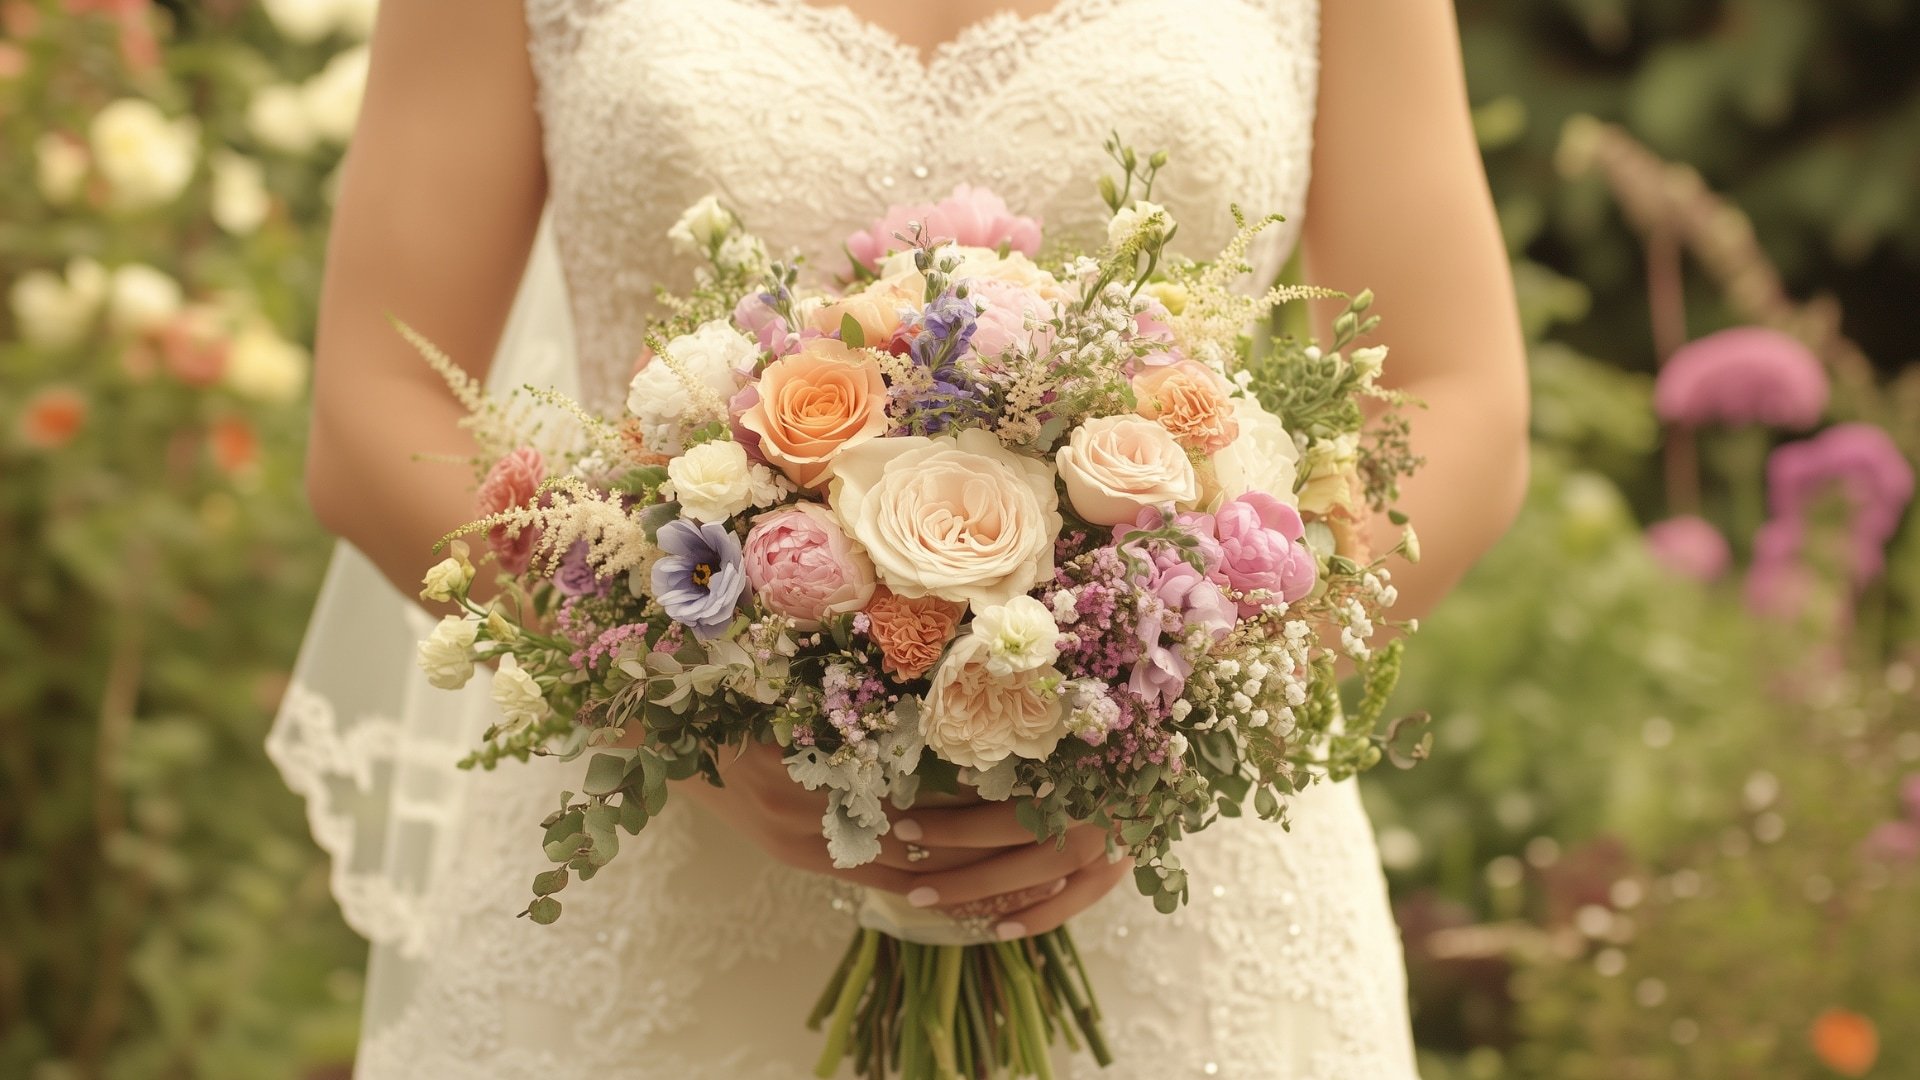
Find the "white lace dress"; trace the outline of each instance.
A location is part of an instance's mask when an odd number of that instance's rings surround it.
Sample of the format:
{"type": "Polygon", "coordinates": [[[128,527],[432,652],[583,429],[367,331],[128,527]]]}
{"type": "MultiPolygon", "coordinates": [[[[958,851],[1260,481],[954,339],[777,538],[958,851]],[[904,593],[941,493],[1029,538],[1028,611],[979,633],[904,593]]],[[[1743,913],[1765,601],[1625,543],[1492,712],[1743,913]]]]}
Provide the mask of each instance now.
{"type": "MultiPolygon", "coordinates": [[[[1172,160],[1156,193],[1182,224],[1177,246],[1196,254],[1214,251],[1230,232],[1229,200],[1294,219],[1261,254],[1274,267],[1291,244],[1306,197],[1317,68],[1316,0],[1066,0],[1040,17],[999,16],[974,26],[929,59],[846,10],[787,0],[527,0],[552,192],[549,220],[567,286],[580,392],[600,404],[619,400],[658,286],[685,287],[690,269],[672,258],[662,235],[683,207],[713,191],[777,249],[796,247],[833,266],[839,240],[893,203],[939,199],[959,181],[987,185],[1059,236],[1098,241],[1104,218],[1092,183],[1109,168],[1100,143],[1114,129],[1139,150],[1167,149],[1172,160]]],[[[408,671],[417,620],[346,550],[318,622],[349,629],[311,643],[269,747],[293,786],[307,796],[315,835],[334,856],[334,888],[350,921],[375,942],[358,1074],[364,1080],[616,1078],[799,1080],[819,1050],[801,1022],[854,928],[849,903],[829,881],[781,868],[687,803],[671,807],[594,880],[568,888],[565,917],[549,928],[515,919],[533,873],[544,868],[535,821],[579,781],[580,764],[511,765],[474,777],[449,766],[485,723],[489,705],[478,681],[460,696],[429,689],[408,671]]],[[[1400,951],[1369,826],[1352,785],[1315,788],[1298,801],[1292,833],[1254,821],[1225,821],[1181,849],[1195,885],[1192,905],[1165,918],[1125,884],[1073,923],[1102,999],[1118,1064],[1104,1073],[1062,1054],[1063,1077],[1407,1080],[1414,1076],[1400,951]]]]}

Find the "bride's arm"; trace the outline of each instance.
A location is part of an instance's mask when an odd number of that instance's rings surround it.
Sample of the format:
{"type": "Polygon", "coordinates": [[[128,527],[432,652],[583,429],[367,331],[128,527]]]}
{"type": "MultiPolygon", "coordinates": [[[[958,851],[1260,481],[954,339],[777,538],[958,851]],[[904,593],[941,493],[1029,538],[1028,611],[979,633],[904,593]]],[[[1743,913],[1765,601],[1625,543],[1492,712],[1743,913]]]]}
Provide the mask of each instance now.
{"type": "Polygon", "coordinates": [[[417,592],[436,539],[473,517],[471,477],[457,466],[415,461],[416,454],[471,454],[471,441],[457,425],[464,412],[440,379],[394,331],[389,314],[414,326],[477,377],[484,376],[520,279],[545,196],[545,173],[521,5],[513,0],[413,1],[382,5],[373,41],[371,70],[359,124],[344,163],[328,252],[317,333],[312,433],[307,465],[308,496],[321,523],[366,553],[406,596],[417,592]]]}
{"type": "MultiPolygon", "coordinates": [[[[1313,180],[1304,227],[1309,281],[1349,290],[1374,289],[1383,325],[1378,341],[1392,347],[1382,380],[1426,401],[1426,409],[1408,409],[1415,451],[1427,458],[1425,467],[1404,487],[1401,508],[1411,516],[1423,552],[1418,565],[1391,564],[1401,596],[1395,616],[1423,616],[1509,526],[1524,493],[1528,455],[1525,356],[1508,261],[1472,127],[1453,5],[1432,0],[1339,0],[1322,4],[1322,68],[1313,180]]],[[[1372,531],[1376,551],[1398,543],[1399,530],[1381,518],[1372,531]]]]}

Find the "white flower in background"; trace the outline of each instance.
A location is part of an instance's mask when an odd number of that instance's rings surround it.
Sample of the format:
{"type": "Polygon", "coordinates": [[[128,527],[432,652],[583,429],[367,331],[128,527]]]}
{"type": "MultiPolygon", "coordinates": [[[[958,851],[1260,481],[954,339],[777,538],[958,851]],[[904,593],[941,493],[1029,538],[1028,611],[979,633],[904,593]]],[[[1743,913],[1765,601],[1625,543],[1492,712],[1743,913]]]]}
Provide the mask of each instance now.
{"type": "Polygon", "coordinates": [[[426,639],[418,644],[417,661],[430,684],[439,689],[456,690],[465,686],[475,672],[474,645],[479,627],[478,620],[450,615],[443,618],[426,639]]]}
{"type": "Polygon", "coordinates": [[[59,207],[69,203],[80,193],[90,166],[90,157],[84,145],[63,134],[49,132],[41,135],[35,142],[36,168],[35,177],[37,190],[48,203],[59,207]]]}
{"type": "Polygon", "coordinates": [[[216,224],[229,233],[236,235],[250,234],[260,226],[268,214],[271,200],[265,185],[263,168],[258,161],[227,150],[219,150],[211,157],[212,179],[211,212],[216,224]]]}
{"type": "Polygon", "coordinates": [[[753,502],[754,488],[750,461],[743,447],[734,442],[716,440],[697,445],[671,461],[666,467],[673,495],[685,516],[704,523],[720,523],[747,509],[753,502]]]}
{"type": "Polygon", "coordinates": [[[192,119],[169,120],[156,105],[143,99],[127,98],[110,103],[95,116],[89,130],[92,153],[100,171],[108,182],[116,206],[137,210],[162,205],[177,197],[191,179],[198,159],[199,126],[192,119]]]}
{"type": "Polygon", "coordinates": [[[511,653],[501,654],[498,667],[492,679],[491,696],[502,711],[508,730],[519,731],[545,718],[549,710],[538,685],[532,676],[519,666],[517,658],[511,653]]]}
{"type": "MultiPolygon", "coordinates": [[[[688,421],[702,402],[696,400],[696,394],[664,359],[655,356],[633,377],[627,402],[628,409],[638,420],[649,450],[672,455],[684,450],[684,441],[690,426],[688,421]]],[[[666,344],[667,353],[701,391],[709,391],[722,406],[738,388],[737,371],[751,367],[760,354],[758,344],[734,328],[727,319],[705,323],[692,333],[674,338],[666,344]]]]}
{"type": "Polygon", "coordinates": [[[1294,489],[1300,451],[1280,419],[1250,396],[1235,396],[1231,400],[1239,432],[1234,441],[1212,457],[1223,499],[1232,499],[1251,491],[1262,491],[1289,505],[1297,505],[1294,489]]]}
{"type": "Polygon", "coordinates": [[[87,259],[75,259],[68,264],[64,277],[45,270],[30,271],[17,278],[9,294],[10,304],[21,338],[32,345],[55,349],[70,347],[80,342],[93,326],[108,293],[109,275],[98,263],[87,259]]]}
{"type": "Polygon", "coordinates": [[[285,340],[264,320],[257,319],[248,323],[231,341],[224,377],[228,386],[243,397],[274,404],[287,404],[298,400],[305,386],[309,362],[306,351],[299,346],[285,340]]]}
{"type": "Polygon", "coordinates": [[[116,334],[137,335],[156,329],[177,314],[181,308],[183,299],[181,286],[169,274],[147,265],[135,263],[118,267],[112,274],[108,304],[108,322],[116,334]]]}
{"type": "Polygon", "coordinates": [[[703,255],[711,251],[737,223],[732,214],[719,204],[717,196],[710,194],[703,197],[680,216],[666,234],[676,252],[683,255],[703,255]]]}
{"type": "Polygon", "coordinates": [[[261,88],[255,92],[248,105],[246,121],[249,132],[270,148],[287,154],[302,154],[312,149],[317,137],[300,88],[289,84],[273,84],[261,88]]]}
{"type": "Polygon", "coordinates": [[[769,256],[764,244],[759,238],[746,233],[734,233],[723,240],[715,254],[715,262],[720,267],[752,275],[763,273],[769,265],[769,256]]]}
{"type": "Polygon", "coordinates": [[[351,135],[357,120],[364,93],[370,57],[367,46],[357,46],[334,57],[322,70],[303,85],[300,92],[311,128],[319,136],[336,143],[345,143],[351,135]]]}
{"type": "Polygon", "coordinates": [[[1052,614],[1044,603],[1030,596],[1021,595],[1013,598],[1004,604],[990,606],[975,613],[971,626],[972,634],[983,639],[987,646],[987,671],[994,676],[1006,676],[1051,665],[1059,656],[1058,642],[1060,634],[1052,614]]]}
{"type": "Polygon", "coordinates": [[[1140,200],[1116,212],[1109,223],[1108,242],[1110,246],[1118,247],[1148,227],[1148,222],[1159,214],[1159,223],[1154,227],[1157,234],[1163,235],[1172,228],[1172,219],[1164,207],[1151,202],[1140,200]]]}
{"type": "Polygon", "coordinates": [[[379,0],[334,0],[337,23],[340,29],[349,36],[364,41],[371,36],[376,19],[379,0]]]}
{"type": "Polygon", "coordinates": [[[281,35],[296,43],[309,44],[317,42],[328,36],[339,23],[339,3],[335,0],[262,0],[262,5],[270,20],[281,35]]]}

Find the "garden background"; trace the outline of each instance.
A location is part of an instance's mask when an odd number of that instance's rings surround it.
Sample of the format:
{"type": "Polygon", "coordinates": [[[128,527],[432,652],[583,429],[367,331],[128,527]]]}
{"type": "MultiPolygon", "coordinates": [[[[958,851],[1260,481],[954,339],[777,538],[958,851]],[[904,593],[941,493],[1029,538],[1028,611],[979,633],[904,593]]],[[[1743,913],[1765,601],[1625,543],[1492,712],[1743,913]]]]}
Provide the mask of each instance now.
{"type": "MultiPolygon", "coordinates": [[[[1434,760],[1366,784],[1407,941],[1417,1026],[1429,1080],[1920,1076],[1920,866],[1920,533],[1907,516],[1920,424],[1920,0],[1459,0],[1477,122],[1512,252],[1533,350],[1534,490],[1518,526],[1424,629],[1401,696],[1436,717],[1434,760]],[[1686,349],[1726,327],[1772,328],[1686,349]]],[[[301,812],[261,750],[329,548],[300,492],[308,355],[333,173],[357,110],[371,0],[0,0],[0,664],[0,1078],[345,1077],[351,1066],[365,946],[340,922],[301,812]]]]}

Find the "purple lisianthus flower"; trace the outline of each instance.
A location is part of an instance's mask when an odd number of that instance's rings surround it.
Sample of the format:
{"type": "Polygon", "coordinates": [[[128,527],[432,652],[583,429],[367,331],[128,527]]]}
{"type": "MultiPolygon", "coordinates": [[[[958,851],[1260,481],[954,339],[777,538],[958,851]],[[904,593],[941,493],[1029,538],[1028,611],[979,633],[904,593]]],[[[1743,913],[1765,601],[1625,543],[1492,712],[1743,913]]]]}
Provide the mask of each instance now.
{"type": "Polygon", "coordinates": [[[778,298],[769,291],[744,296],[731,314],[737,327],[756,339],[762,350],[777,358],[787,355],[799,346],[799,336],[793,333],[786,320],[775,306],[778,298]]]}
{"type": "Polygon", "coordinates": [[[700,638],[714,638],[730,624],[747,583],[742,564],[742,547],[738,538],[721,523],[701,524],[682,519],[663,524],[657,535],[657,543],[667,554],[655,564],[651,576],[652,592],[670,617],[700,638]]]}
{"type": "Polygon", "coordinates": [[[588,543],[584,540],[577,540],[565,551],[553,580],[558,591],[569,597],[577,597],[602,594],[605,590],[607,583],[598,577],[588,558],[588,543]]]}
{"type": "Polygon", "coordinates": [[[1179,698],[1192,671],[1192,664],[1176,650],[1153,644],[1147,649],[1133,667],[1127,689],[1136,696],[1164,708],[1179,698]]]}
{"type": "MultiPolygon", "coordinates": [[[[1163,527],[1165,519],[1158,507],[1142,507],[1134,523],[1114,525],[1112,533],[1115,544],[1124,552],[1150,564],[1156,573],[1162,572],[1173,563],[1185,563],[1183,553],[1169,544],[1120,543],[1128,534],[1141,530],[1157,530],[1163,527]]],[[[1224,557],[1224,551],[1215,537],[1215,520],[1213,515],[1190,511],[1175,514],[1174,524],[1195,541],[1195,547],[1189,550],[1201,558],[1203,574],[1216,577],[1224,557]]]]}

